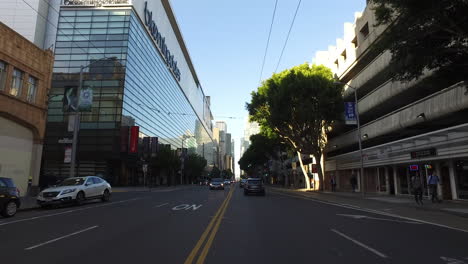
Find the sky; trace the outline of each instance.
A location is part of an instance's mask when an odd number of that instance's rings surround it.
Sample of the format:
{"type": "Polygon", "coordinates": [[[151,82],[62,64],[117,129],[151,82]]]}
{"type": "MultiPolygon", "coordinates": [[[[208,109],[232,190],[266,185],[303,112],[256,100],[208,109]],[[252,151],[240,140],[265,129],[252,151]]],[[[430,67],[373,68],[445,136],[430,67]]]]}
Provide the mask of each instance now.
{"type": "MultiPolygon", "coordinates": [[[[171,0],[171,4],[198,76],[206,95],[211,97],[211,109],[216,121],[226,121],[228,130],[235,142],[236,165],[240,152],[240,138],[242,137],[248,113],[245,109],[246,102],[250,101],[250,93],[260,85],[260,74],[272,16],[275,4],[275,0],[171,0]]],[[[335,45],[336,39],[344,37],[344,22],[354,22],[354,12],[363,12],[366,0],[328,0],[324,1],[302,0],[289,40],[278,68],[278,72],[306,62],[311,62],[318,50],[327,50],[329,45],[335,45]]],[[[271,77],[276,67],[299,0],[278,0],[277,8],[264,68],[261,80],[271,77]]]]}

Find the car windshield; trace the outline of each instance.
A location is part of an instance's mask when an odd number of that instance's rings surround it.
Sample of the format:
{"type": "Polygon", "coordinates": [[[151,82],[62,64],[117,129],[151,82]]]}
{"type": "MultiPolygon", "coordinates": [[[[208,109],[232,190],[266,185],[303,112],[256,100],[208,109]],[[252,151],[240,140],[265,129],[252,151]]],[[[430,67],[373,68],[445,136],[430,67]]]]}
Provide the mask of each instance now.
{"type": "Polygon", "coordinates": [[[261,184],[261,180],[250,180],[249,179],[248,184],[257,185],[261,184]]]}
{"type": "Polygon", "coordinates": [[[69,178],[60,183],[58,186],[71,186],[82,185],[84,183],[85,179],[83,178],[69,178]]]}
{"type": "Polygon", "coordinates": [[[220,182],[223,182],[223,179],[217,178],[215,178],[210,181],[213,183],[218,182],[216,183],[220,182]]]}

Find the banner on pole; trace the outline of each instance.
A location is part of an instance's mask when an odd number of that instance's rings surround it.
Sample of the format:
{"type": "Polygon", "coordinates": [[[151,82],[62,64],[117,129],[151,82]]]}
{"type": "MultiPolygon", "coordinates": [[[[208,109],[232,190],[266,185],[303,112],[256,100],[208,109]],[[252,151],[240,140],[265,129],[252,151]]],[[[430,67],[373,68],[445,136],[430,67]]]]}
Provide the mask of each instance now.
{"type": "Polygon", "coordinates": [[[72,149],[72,147],[70,146],[66,146],[65,148],[64,159],[64,163],[71,163],[72,149]]]}
{"type": "Polygon", "coordinates": [[[82,88],[80,92],[80,97],[78,110],[84,112],[90,112],[92,107],[93,101],[93,90],[90,88],[82,88]]]}
{"type": "Polygon", "coordinates": [[[356,110],[356,106],[354,102],[345,102],[345,124],[348,125],[357,125],[356,110]]]}

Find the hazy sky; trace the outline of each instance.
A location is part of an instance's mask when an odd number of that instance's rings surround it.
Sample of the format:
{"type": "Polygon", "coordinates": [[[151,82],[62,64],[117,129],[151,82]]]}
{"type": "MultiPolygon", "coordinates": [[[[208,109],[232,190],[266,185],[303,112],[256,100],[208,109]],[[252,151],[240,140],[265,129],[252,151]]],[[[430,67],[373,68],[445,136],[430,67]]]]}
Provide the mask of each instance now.
{"type": "MultiPolygon", "coordinates": [[[[171,3],[199,78],[206,95],[211,96],[212,110],[215,120],[225,120],[228,125],[228,132],[232,133],[235,144],[236,164],[240,151],[239,140],[243,135],[246,114],[245,103],[250,100],[250,93],[258,87],[262,63],[273,11],[276,0],[172,0],[171,3]],[[234,117],[237,119],[221,118],[223,117],[234,117]]],[[[324,1],[310,0],[302,0],[288,43],[279,66],[278,71],[306,62],[311,62],[317,50],[327,50],[329,45],[334,45],[337,38],[343,37],[343,23],[348,22],[354,22],[354,13],[363,11],[366,0],[328,0],[324,1]]],[[[269,78],[275,69],[299,0],[278,0],[278,4],[262,79],[269,78]]]]}

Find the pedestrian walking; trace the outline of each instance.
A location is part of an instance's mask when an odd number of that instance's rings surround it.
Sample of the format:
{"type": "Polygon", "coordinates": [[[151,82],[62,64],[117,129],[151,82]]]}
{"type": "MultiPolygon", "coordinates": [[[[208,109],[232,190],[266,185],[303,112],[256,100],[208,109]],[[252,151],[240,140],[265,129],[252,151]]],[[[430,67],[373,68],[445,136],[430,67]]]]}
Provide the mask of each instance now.
{"type": "Polygon", "coordinates": [[[353,194],[356,190],[357,186],[357,178],[355,174],[352,174],[350,181],[350,185],[351,183],[353,194]]]}
{"type": "Polygon", "coordinates": [[[335,176],[332,176],[330,180],[332,192],[335,192],[336,190],[336,181],[335,176]]]}
{"type": "Polygon", "coordinates": [[[437,192],[437,188],[440,181],[439,177],[436,174],[435,176],[432,170],[430,170],[429,173],[428,179],[428,183],[429,189],[431,193],[431,200],[434,204],[435,201],[440,202],[437,192]]]}
{"type": "Polygon", "coordinates": [[[421,179],[418,173],[417,173],[411,177],[411,182],[413,191],[415,198],[416,203],[419,205],[423,205],[422,194],[422,186],[421,179]]]}

